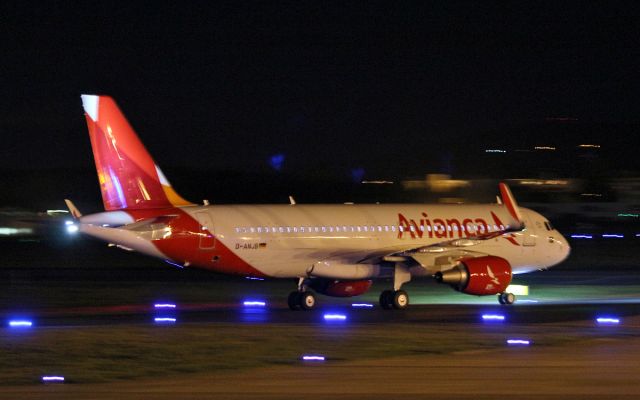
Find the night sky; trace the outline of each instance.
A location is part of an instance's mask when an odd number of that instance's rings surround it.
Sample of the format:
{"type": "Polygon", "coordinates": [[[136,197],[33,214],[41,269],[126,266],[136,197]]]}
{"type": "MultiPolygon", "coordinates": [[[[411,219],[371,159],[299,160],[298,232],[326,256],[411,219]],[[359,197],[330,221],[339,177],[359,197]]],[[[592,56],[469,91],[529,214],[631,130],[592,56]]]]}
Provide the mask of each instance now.
{"type": "Polygon", "coordinates": [[[271,157],[282,154],[282,172],[327,170],[339,175],[363,172],[365,178],[400,175],[421,175],[429,171],[451,170],[452,159],[470,161],[486,148],[552,141],[559,146],[574,146],[585,139],[627,148],[635,139],[628,128],[606,132],[589,128],[595,125],[636,126],[640,117],[640,18],[634,3],[593,2],[456,2],[238,2],[28,2],[0,4],[1,60],[0,133],[2,137],[0,169],[94,168],[80,98],[82,92],[113,95],[153,155],[171,179],[171,168],[214,170],[269,171],[271,157]],[[572,129],[567,133],[542,133],[539,140],[531,137],[551,118],[567,118],[586,129],[572,129]]]}

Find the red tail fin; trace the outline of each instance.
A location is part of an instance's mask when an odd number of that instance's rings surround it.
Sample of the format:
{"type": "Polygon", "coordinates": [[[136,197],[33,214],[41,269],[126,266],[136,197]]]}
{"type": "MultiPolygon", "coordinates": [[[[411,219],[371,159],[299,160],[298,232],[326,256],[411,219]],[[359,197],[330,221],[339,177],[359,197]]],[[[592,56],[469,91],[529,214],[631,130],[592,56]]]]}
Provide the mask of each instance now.
{"type": "Polygon", "coordinates": [[[162,208],[176,206],[183,206],[191,204],[178,195],[173,189],[144,146],[112,98],[107,96],[81,95],[88,127],[105,210],[162,208]]]}

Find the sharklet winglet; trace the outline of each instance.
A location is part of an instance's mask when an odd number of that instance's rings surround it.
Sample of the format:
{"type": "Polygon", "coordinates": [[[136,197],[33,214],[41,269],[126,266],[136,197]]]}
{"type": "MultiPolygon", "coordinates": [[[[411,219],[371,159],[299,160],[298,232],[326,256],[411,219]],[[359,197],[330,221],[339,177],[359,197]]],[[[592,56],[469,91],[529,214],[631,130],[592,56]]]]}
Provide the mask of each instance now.
{"type": "Polygon", "coordinates": [[[509,213],[518,223],[523,224],[522,216],[516,201],[511,192],[507,184],[501,182],[499,185],[500,195],[501,193],[502,202],[505,206],[509,212],[509,213]]]}

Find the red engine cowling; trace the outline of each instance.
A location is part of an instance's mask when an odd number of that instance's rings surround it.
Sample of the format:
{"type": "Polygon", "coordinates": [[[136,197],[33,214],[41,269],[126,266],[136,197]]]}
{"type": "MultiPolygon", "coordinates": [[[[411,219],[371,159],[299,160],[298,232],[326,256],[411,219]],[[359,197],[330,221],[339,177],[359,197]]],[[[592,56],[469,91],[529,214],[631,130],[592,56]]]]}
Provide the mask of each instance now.
{"type": "Polygon", "coordinates": [[[344,281],[320,279],[314,279],[309,286],[317,292],[328,296],[337,297],[351,297],[363,294],[369,290],[372,284],[372,280],[348,281],[344,281]]]}
{"type": "Polygon", "coordinates": [[[464,293],[475,295],[492,295],[504,292],[511,282],[512,278],[512,270],[508,261],[502,258],[494,256],[485,256],[483,257],[462,259],[460,264],[449,270],[436,273],[435,277],[438,282],[450,284],[455,289],[464,293]]]}

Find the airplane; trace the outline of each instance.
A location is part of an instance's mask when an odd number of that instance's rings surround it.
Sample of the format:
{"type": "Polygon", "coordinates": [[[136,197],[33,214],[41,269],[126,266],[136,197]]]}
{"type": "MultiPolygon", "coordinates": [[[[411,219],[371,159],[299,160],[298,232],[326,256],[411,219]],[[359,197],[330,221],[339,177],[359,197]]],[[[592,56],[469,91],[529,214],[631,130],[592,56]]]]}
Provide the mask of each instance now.
{"type": "Polygon", "coordinates": [[[289,295],[287,301],[291,310],[309,310],[317,306],[316,293],[337,297],[357,296],[369,291],[374,279],[387,279],[393,283],[378,298],[383,309],[405,309],[409,304],[409,296],[401,286],[415,278],[430,277],[462,293],[479,296],[496,296],[500,304],[509,305],[515,303],[515,295],[507,291],[513,275],[549,268],[563,261],[570,253],[569,243],[540,213],[519,207],[507,184],[499,183],[500,196],[494,204],[458,205],[426,204],[360,204],[312,205],[298,204],[291,198],[290,204],[268,205],[211,205],[206,201],[201,206],[187,201],[175,191],[113,99],[102,95],[81,95],[105,211],[83,216],[70,200],[65,200],[74,220],[74,229],[126,250],[132,250],[157,258],[179,267],[198,268],[250,278],[275,278],[290,279],[298,285],[289,295]]]}

